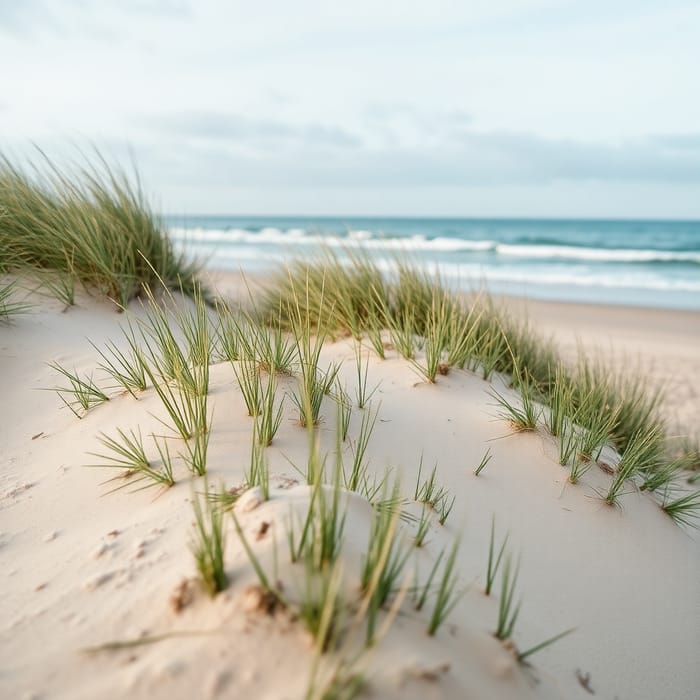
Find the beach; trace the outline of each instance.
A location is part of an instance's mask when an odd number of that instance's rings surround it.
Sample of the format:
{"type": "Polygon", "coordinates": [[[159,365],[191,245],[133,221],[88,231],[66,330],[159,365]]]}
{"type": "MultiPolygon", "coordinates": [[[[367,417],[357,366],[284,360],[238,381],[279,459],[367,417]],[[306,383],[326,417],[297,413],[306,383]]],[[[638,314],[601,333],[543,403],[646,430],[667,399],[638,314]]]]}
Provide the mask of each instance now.
{"type": "Polygon", "coordinates": [[[239,3],[168,1],[99,3],[58,1],[0,3],[0,134],[0,700],[700,700],[700,92],[700,2],[578,3],[534,0],[468,3],[239,3]]]}
{"type": "Polygon", "coordinates": [[[541,334],[552,336],[566,358],[574,363],[580,346],[591,355],[599,355],[617,371],[640,371],[651,389],[657,389],[663,393],[662,411],[672,431],[679,435],[694,435],[698,429],[697,422],[700,415],[700,382],[697,377],[700,336],[700,315],[696,312],[676,310],[588,304],[570,304],[510,297],[503,299],[505,305],[515,313],[527,315],[541,334]]]}
{"type": "MultiPolygon", "coordinates": [[[[431,385],[391,348],[381,361],[365,340],[360,357],[366,359],[368,388],[377,387],[369,407],[351,409],[348,440],[339,446],[346,463],[352,463],[365,416],[377,413],[365,455],[369,475],[381,479],[389,468],[399,487],[407,516],[396,524],[409,562],[381,619],[387,622],[373,646],[358,658],[369,696],[387,698],[636,698],[695,698],[700,679],[697,665],[700,543],[697,530],[673,523],[650,494],[626,489],[613,507],[597,495],[606,489],[617,458],[609,448],[575,485],[558,461],[556,441],[542,429],[517,433],[499,414],[492,392],[518,400],[503,378],[454,369],[431,385]],[[433,636],[426,633],[434,595],[422,610],[415,610],[415,588],[457,540],[455,575],[460,598],[433,636]],[[484,593],[491,527],[498,548],[506,535],[512,573],[519,561],[516,598],[523,601],[511,640],[496,638],[503,569],[490,596],[484,593]],[[435,504],[423,546],[411,547],[423,511],[414,491],[435,464],[438,482],[455,502],[442,525],[435,504]],[[518,654],[572,628],[570,633],[521,662],[518,654]],[[492,456],[478,477],[473,473],[488,452],[492,456]]],[[[89,453],[105,454],[99,436],[136,429],[144,436],[169,434],[168,418],[151,387],[137,398],[111,388],[108,401],[76,418],[51,388],[62,383],[49,361],[105,381],[97,351],[108,340],[123,344],[120,327],[145,315],[137,301],[119,315],[111,304],[80,295],[74,308],[35,295],[31,311],[0,327],[0,372],[2,376],[0,547],[4,595],[0,601],[0,695],[20,698],[305,697],[314,665],[313,642],[293,610],[267,605],[232,515],[225,516],[227,587],[212,599],[200,588],[190,547],[194,536],[192,503],[206,487],[179,463],[174,487],[159,490],[112,480],[120,470],[84,466],[105,461],[89,453]]],[[[525,310],[537,332],[552,336],[571,360],[578,344],[598,350],[619,369],[638,364],[650,386],[666,388],[663,414],[679,431],[695,429],[700,411],[700,316],[695,312],[527,301],[510,298],[498,301],[520,317],[525,310]]],[[[255,486],[234,505],[235,520],[267,573],[291,600],[303,587],[303,567],[289,562],[287,536],[294,517],[301,519],[312,498],[303,473],[309,460],[309,439],[287,397],[279,431],[266,451],[270,477],[269,500],[255,486]]],[[[211,415],[206,471],[209,491],[243,485],[251,453],[252,426],[230,361],[216,361],[210,366],[208,408],[211,415]]],[[[345,510],[341,589],[347,600],[356,599],[372,521],[372,507],[360,493],[342,491],[345,510]]],[[[353,340],[341,338],[323,345],[321,365],[339,364],[339,378],[353,397],[357,370],[353,340]]],[[[318,448],[331,465],[337,452],[336,405],[326,396],[318,429],[318,448]]],[[[222,294],[255,295],[265,279],[228,272],[212,276],[222,294]]],[[[353,616],[349,615],[346,633],[333,658],[353,659],[353,616]]],[[[279,376],[280,394],[295,391],[296,378],[279,376]]],[[[316,677],[328,672],[323,654],[316,677]]]]}

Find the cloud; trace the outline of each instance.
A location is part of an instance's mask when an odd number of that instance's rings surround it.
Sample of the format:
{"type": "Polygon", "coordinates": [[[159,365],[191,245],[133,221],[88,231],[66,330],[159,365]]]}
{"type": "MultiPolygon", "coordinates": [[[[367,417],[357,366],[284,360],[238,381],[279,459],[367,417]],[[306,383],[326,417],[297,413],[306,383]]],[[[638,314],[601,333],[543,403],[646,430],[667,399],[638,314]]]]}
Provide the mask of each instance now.
{"type": "Polygon", "coordinates": [[[658,136],[617,144],[593,143],[548,138],[531,133],[500,130],[478,131],[468,128],[464,115],[458,115],[459,128],[449,127],[450,118],[441,121],[440,139],[431,132],[406,144],[400,137],[386,140],[386,146],[375,146],[358,134],[337,126],[309,123],[293,125],[280,120],[256,119],[225,113],[195,113],[147,119],[148,131],[143,138],[150,143],[149,158],[164,158],[169,164],[165,171],[175,178],[179,172],[191,182],[224,182],[238,186],[312,187],[347,186],[392,187],[539,184],[567,181],[689,183],[700,182],[700,139],[688,134],[658,136]]]}
{"type": "Polygon", "coordinates": [[[340,127],[313,123],[295,125],[284,121],[271,119],[255,119],[231,113],[215,112],[190,112],[186,113],[167,115],[137,121],[161,134],[165,131],[173,135],[187,138],[198,142],[223,143],[235,148],[243,148],[247,151],[259,149],[262,154],[273,148],[285,147],[294,150],[334,147],[341,148],[355,147],[360,145],[360,140],[354,135],[340,127]]]}
{"type": "Polygon", "coordinates": [[[659,134],[652,137],[653,141],[663,147],[675,150],[696,150],[700,149],[700,132],[695,133],[663,134],[659,134]]]}

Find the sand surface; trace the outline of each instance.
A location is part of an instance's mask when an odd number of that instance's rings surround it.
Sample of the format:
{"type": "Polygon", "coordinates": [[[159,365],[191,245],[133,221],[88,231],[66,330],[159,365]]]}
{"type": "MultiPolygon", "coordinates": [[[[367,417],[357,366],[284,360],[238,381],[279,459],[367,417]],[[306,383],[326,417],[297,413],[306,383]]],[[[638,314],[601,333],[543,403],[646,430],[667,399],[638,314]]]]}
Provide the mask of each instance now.
{"type": "MultiPolygon", "coordinates": [[[[408,570],[423,581],[440,551],[462,536],[457,565],[463,597],[435,638],[425,634],[429,610],[415,612],[408,596],[386,637],[363,660],[368,682],[367,698],[595,698],[647,700],[696,698],[700,682],[700,536],[673,523],[648,494],[626,493],[619,508],[606,507],[596,495],[611,477],[594,466],[575,487],[567,483],[554,440],[545,433],[515,434],[496,415],[490,384],[470,372],[455,371],[429,386],[394,352],[383,362],[368,352],[370,385],[379,385],[372,403],[379,416],[367,452],[371,473],[400,475],[408,513],[420,514],[420,505],[411,502],[421,457],[427,467],[438,464],[438,481],[455,495],[455,507],[444,526],[434,519],[424,547],[412,550],[408,570]],[[513,638],[521,651],[572,626],[575,632],[531,658],[530,668],[518,664],[511,649],[494,638],[500,590],[487,597],[483,592],[490,527],[494,515],[499,539],[508,531],[510,552],[522,558],[518,586],[523,605],[513,638]],[[494,456],[479,478],[472,472],[488,448],[494,456]]],[[[113,470],[88,468],[100,434],[139,427],[144,435],[168,432],[157,419],[166,417],[152,388],[138,399],[112,390],[112,399],[77,420],[49,388],[60,382],[48,360],[85,372],[94,371],[99,356],[86,340],[120,342],[121,316],[106,304],[80,296],[78,306],[63,313],[58,303],[39,299],[32,312],[0,328],[0,580],[0,698],[301,698],[306,690],[313,657],[308,635],[288,611],[267,615],[252,604],[249,586],[256,581],[230,520],[226,520],[228,589],[213,600],[187,581],[196,574],[188,544],[192,535],[192,494],[205,486],[179,465],[176,486],[159,495],[155,489],[111,493],[113,470]],[[176,633],[155,643],[87,654],[85,647],[176,633]]],[[[578,341],[600,349],[622,365],[639,359],[651,381],[668,385],[668,418],[697,427],[700,315],[529,302],[527,313],[569,353],[578,341]]],[[[235,510],[264,567],[274,568],[293,598],[301,571],[288,561],[285,533],[293,512],[302,512],[310,494],[294,465],[306,464],[308,439],[287,399],[282,426],[268,452],[272,486],[271,500],[258,504],[252,493],[235,510]]],[[[213,415],[208,461],[209,486],[240,486],[249,458],[252,426],[229,362],[212,366],[209,402],[213,415]]],[[[346,540],[342,556],[346,595],[355,595],[373,511],[363,498],[347,495],[346,540]]],[[[353,343],[342,341],[324,347],[322,363],[343,362],[340,375],[352,397],[356,381],[353,343]]],[[[327,400],[319,433],[322,452],[333,454],[335,406],[327,400]]],[[[355,407],[343,456],[350,462],[363,413],[355,407]]],[[[219,278],[222,289],[241,289],[239,278],[219,278]]],[[[407,546],[415,532],[415,522],[401,522],[407,546]]],[[[280,379],[281,388],[294,391],[294,378],[280,379]]],[[[128,313],[137,318],[142,312],[136,303],[128,313]]],[[[505,394],[509,391],[497,377],[494,385],[505,394]]]]}

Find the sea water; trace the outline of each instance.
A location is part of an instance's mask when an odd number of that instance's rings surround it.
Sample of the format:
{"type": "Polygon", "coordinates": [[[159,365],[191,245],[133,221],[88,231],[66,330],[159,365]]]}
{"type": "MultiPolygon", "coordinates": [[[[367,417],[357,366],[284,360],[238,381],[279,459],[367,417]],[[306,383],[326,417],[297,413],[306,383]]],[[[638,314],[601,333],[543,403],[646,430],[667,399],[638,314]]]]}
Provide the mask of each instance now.
{"type": "Polygon", "coordinates": [[[328,248],[344,261],[354,251],[364,252],[390,273],[397,259],[418,264],[440,277],[444,284],[463,289],[487,289],[491,292],[540,299],[700,310],[700,222],[662,221],[637,221],[371,218],[273,217],[216,216],[210,217],[167,218],[166,223],[177,246],[212,268],[262,272],[273,270],[292,260],[317,256],[328,248]]]}

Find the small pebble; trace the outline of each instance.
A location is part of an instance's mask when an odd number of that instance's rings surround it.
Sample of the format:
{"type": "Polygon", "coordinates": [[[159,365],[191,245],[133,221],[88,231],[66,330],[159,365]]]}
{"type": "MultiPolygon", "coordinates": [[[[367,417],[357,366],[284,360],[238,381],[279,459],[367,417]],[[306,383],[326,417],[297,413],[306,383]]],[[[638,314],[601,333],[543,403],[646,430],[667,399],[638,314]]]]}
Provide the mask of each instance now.
{"type": "Polygon", "coordinates": [[[259,486],[255,486],[244,493],[237,501],[236,508],[242,512],[250,512],[259,506],[263,501],[262,492],[259,486]]]}

